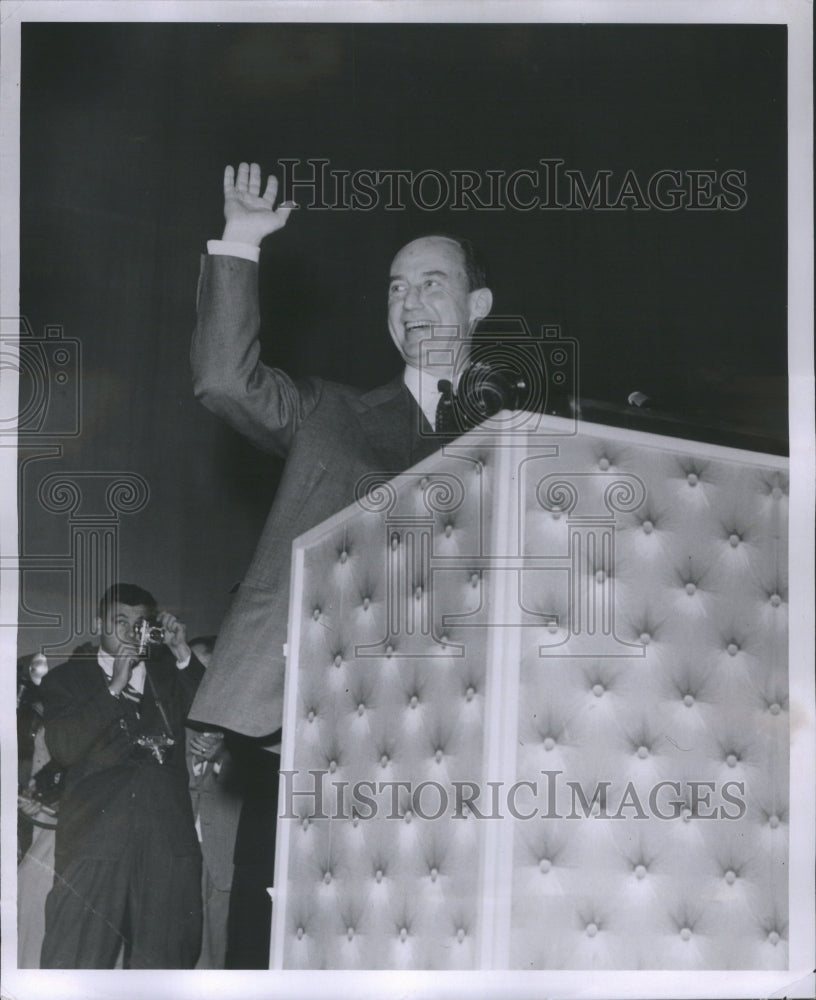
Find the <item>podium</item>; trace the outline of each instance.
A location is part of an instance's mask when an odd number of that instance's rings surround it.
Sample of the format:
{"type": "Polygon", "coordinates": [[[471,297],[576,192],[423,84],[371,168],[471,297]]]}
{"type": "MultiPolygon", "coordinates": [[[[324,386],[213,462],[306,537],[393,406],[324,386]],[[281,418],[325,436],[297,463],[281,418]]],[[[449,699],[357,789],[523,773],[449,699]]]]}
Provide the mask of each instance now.
{"type": "Polygon", "coordinates": [[[787,612],[787,458],[565,419],[502,413],[389,482],[374,474],[359,483],[357,502],[294,542],[271,967],[290,969],[782,969],[787,967],[789,738],[787,612]]]}

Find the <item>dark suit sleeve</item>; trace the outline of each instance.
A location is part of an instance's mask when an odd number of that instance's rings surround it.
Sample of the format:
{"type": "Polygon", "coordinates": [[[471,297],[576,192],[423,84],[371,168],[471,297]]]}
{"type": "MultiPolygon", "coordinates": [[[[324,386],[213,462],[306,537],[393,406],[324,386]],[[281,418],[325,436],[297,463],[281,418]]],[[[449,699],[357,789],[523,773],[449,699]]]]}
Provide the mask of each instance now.
{"type": "Polygon", "coordinates": [[[69,767],[82,761],[112,723],[125,714],[124,703],[110,694],[105,683],[94,684],[92,677],[67,665],[51,672],[44,678],[40,689],[44,708],[45,740],[51,756],[63,766],[69,767]]]}
{"type": "Polygon", "coordinates": [[[251,261],[224,255],[203,255],[197,299],[198,317],[191,348],[194,394],[209,409],[264,451],[283,456],[288,452],[294,433],[314,408],[320,396],[321,384],[317,379],[294,380],[281,370],[268,367],[261,362],[259,336],[258,265],[251,261]]]}
{"type": "Polygon", "coordinates": [[[184,718],[188,715],[196,692],[206,669],[193,652],[186,668],[179,670],[176,666],[178,683],[181,696],[181,702],[184,718]]]}

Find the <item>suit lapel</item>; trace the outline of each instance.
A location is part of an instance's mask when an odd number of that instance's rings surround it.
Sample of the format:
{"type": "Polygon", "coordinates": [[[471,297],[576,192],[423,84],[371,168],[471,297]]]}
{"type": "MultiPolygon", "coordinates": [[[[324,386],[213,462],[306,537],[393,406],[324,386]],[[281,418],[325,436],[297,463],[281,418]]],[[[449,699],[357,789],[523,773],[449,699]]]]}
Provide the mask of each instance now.
{"type": "Polygon", "coordinates": [[[433,438],[431,428],[400,375],[390,383],[363,396],[360,401],[359,421],[363,432],[383,472],[396,473],[410,467],[437,449],[439,444],[433,438]]]}

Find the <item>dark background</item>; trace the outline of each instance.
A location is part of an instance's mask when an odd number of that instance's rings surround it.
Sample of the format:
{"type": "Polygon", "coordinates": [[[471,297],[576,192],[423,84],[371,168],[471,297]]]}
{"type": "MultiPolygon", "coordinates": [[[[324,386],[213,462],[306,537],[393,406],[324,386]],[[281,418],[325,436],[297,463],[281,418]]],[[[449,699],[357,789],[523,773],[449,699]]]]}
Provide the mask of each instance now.
{"type": "Polygon", "coordinates": [[[68,614],[66,571],[48,568],[48,556],[69,548],[67,517],[44,511],[35,498],[36,479],[56,471],[134,471],[151,485],[147,507],[120,520],[120,577],[143,584],[187,620],[191,633],[217,630],[231,588],[247,566],[280,470],[205,411],[191,396],[188,354],[199,253],[221,230],[223,164],[257,159],[266,173],[282,158],[328,157],[334,169],[536,169],[541,157],[560,157],[590,180],[597,170],[635,171],[643,184],[658,169],[738,169],[747,172],[747,205],[739,211],[386,212],[299,211],[265,246],[261,272],[265,358],[290,370],[373,387],[401,367],[385,328],[385,294],[389,262],[403,241],[425,230],[451,230],[470,237],[487,250],[497,313],[522,315],[533,330],[552,323],[579,341],[582,396],[618,405],[637,387],[667,400],[707,400],[715,419],[746,430],[785,428],[786,318],[786,30],[784,26],[609,25],[326,25],[24,24],[22,31],[21,152],[21,310],[36,333],[54,323],[82,344],[82,431],[57,456],[34,463],[22,483],[21,555],[44,558],[44,567],[24,573],[21,652],[72,638],[67,621],[46,628],[41,613],[68,614]]]}

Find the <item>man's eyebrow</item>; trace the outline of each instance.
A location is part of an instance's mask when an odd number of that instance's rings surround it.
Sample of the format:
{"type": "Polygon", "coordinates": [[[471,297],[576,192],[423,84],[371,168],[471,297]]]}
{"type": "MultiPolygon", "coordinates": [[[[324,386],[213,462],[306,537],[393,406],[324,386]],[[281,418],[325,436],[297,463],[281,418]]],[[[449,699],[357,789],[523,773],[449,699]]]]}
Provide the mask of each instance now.
{"type": "MultiPolygon", "coordinates": [[[[435,269],[431,270],[427,270],[420,273],[423,277],[432,276],[438,276],[445,277],[449,276],[449,272],[439,269],[435,269]]],[[[404,275],[398,274],[391,274],[388,281],[401,280],[406,280],[404,275]]]]}

